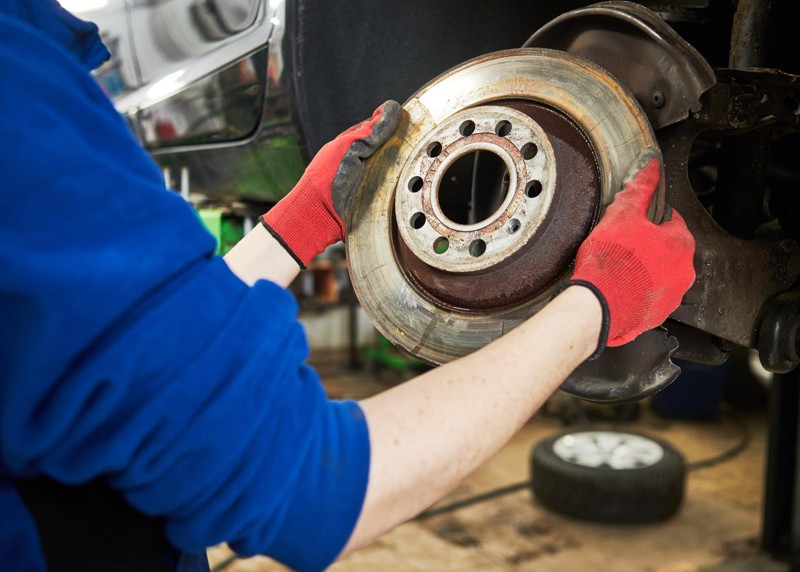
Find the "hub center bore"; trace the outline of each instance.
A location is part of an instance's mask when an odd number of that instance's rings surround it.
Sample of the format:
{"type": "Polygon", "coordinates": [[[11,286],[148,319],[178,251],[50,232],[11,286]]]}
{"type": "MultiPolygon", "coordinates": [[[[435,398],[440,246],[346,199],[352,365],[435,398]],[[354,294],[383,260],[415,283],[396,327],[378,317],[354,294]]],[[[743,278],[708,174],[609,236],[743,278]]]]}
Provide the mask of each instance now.
{"type": "Polygon", "coordinates": [[[433,129],[417,146],[401,175],[401,184],[395,199],[396,222],[402,239],[415,256],[430,266],[447,272],[464,273],[479,271],[497,265],[512,256],[530,240],[546,217],[556,188],[556,161],[550,140],[538,123],[528,115],[510,107],[482,106],[461,111],[433,129]]]}
{"type": "Polygon", "coordinates": [[[506,158],[489,151],[474,150],[458,158],[443,173],[433,205],[439,208],[444,216],[455,224],[468,225],[479,223],[487,224],[493,215],[500,213],[509,194],[511,183],[511,175],[506,158]],[[479,188],[485,192],[478,192],[479,188]]]}
{"type": "Polygon", "coordinates": [[[514,158],[502,147],[484,142],[478,141],[463,146],[451,153],[437,168],[433,179],[431,195],[432,210],[438,221],[444,226],[450,229],[468,232],[481,229],[493,222],[500,216],[514,197],[514,191],[518,184],[514,158]]]}

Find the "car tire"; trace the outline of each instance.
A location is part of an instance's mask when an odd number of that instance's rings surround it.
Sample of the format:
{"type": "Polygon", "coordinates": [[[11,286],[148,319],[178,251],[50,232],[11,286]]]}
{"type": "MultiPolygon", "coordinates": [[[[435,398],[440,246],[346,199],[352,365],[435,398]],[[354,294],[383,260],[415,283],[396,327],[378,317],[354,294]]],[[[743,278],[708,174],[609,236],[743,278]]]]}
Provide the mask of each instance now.
{"type": "Polygon", "coordinates": [[[652,437],[629,432],[588,430],[563,433],[543,440],[534,447],[531,458],[532,486],[534,497],[546,508],[571,517],[605,523],[641,523],[665,520],[676,513],[683,499],[686,470],[685,460],[681,454],[666,442],[652,437]]]}

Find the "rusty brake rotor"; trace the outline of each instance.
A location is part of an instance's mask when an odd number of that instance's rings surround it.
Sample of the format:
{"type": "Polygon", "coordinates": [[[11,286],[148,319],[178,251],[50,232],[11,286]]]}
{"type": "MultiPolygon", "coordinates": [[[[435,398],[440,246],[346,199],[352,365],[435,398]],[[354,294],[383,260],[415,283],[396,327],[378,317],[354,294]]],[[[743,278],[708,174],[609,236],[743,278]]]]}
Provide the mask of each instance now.
{"type": "Polygon", "coordinates": [[[576,250],[618,190],[628,167],[642,148],[657,145],[650,124],[634,97],[603,69],[583,59],[556,51],[538,48],[502,51],[477,58],[448,71],[423,87],[405,103],[403,118],[395,136],[366,163],[365,173],[349,212],[347,250],[351,279],[363,307],[381,333],[394,344],[429,363],[442,364],[481,348],[534,314],[570,274],[576,250]]]}

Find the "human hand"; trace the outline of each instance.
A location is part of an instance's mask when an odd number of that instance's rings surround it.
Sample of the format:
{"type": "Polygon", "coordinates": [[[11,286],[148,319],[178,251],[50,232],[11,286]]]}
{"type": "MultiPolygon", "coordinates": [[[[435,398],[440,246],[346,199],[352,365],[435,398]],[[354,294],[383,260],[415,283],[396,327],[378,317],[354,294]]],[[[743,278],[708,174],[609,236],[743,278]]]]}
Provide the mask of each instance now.
{"type": "Polygon", "coordinates": [[[397,127],[402,111],[399,103],[389,100],[376,109],[371,118],[345,131],[320,149],[295,187],[271,209],[261,217],[261,222],[303,268],[318,254],[328,246],[344,239],[345,230],[343,221],[353,195],[359,184],[363,173],[363,162],[391,137],[397,127]]]}
{"type": "Polygon", "coordinates": [[[643,332],[659,325],[678,307],[683,296],[695,280],[693,261],[695,242],[680,214],[672,209],[670,219],[660,224],[653,223],[647,217],[648,208],[657,189],[661,174],[661,152],[649,147],[641,153],[634,162],[623,184],[623,190],[617,194],[602,219],[589,235],[578,251],[571,283],[588,287],[597,295],[603,307],[603,328],[598,351],[607,346],[614,347],[630,342],[643,332]]]}

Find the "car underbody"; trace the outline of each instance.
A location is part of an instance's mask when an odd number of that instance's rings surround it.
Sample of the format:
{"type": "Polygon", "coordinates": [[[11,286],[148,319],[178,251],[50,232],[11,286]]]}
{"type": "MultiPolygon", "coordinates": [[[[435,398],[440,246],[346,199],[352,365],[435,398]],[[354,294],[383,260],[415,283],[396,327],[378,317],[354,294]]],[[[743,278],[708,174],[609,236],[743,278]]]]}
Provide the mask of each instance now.
{"type": "Polygon", "coordinates": [[[724,363],[735,345],[757,349],[764,367],[775,372],[788,372],[800,363],[798,344],[800,293],[794,286],[800,273],[800,196],[799,189],[800,64],[791,43],[792,3],[766,0],[675,0],[671,2],[392,2],[238,2],[250,8],[238,31],[210,25],[213,2],[134,3],[124,11],[128,21],[147,23],[170,5],[177,11],[196,7],[192,21],[210,47],[200,56],[174,38],[176,31],[162,27],[152,44],[172,50],[189,80],[168,85],[176,66],[147,67],[136,37],[125,39],[139,51],[139,72],[125,72],[131,62],[117,60],[99,74],[102,81],[129,77],[115,95],[115,104],[173,183],[185,172],[194,197],[254,213],[287,192],[303,165],[323,143],[368,114],[384,99],[404,100],[405,116],[397,136],[369,163],[352,211],[347,246],[352,281],[360,301],[380,331],[397,346],[431,363],[443,363],[485,345],[537,311],[569,278],[575,251],[618,191],[628,166],[642,147],[658,146],[664,155],[664,186],[649,216],[656,223],[678,209],[696,238],[696,282],[664,326],[579,368],[564,388],[581,397],[603,402],[637,399],[657,391],[678,375],[672,356],[712,365],[724,363]]]}

